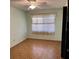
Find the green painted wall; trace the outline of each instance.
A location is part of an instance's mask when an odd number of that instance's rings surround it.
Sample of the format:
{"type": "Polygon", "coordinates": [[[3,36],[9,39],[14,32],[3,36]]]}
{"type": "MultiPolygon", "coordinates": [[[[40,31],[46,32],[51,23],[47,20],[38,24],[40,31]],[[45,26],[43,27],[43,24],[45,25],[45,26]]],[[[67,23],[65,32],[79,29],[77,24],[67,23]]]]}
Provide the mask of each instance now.
{"type": "Polygon", "coordinates": [[[29,21],[28,25],[29,23],[29,29],[28,27],[30,34],[32,31],[31,30],[31,26],[32,20],[31,22],[31,17],[33,14],[46,13],[51,13],[56,15],[55,23],[55,27],[56,31],[55,30],[55,35],[37,35],[31,34],[27,37],[36,38],[42,39],[40,38],[50,40],[56,40],[61,41],[62,33],[62,24],[63,12],[63,8],[56,8],[58,9],[54,9],[44,10],[37,10],[29,11],[29,17],[30,17],[29,21]]]}
{"type": "Polygon", "coordinates": [[[10,43],[11,43],[10,47],[12,47],[24,40],[26,37],[27,39],[28,31],[27,30],[28,26],[27,28],[28,24],[27,26],[27,20],[28,16],[27,16],[25,11],[19,9],[12,6],[10,8],[10,32],[11,30],[10,34],[11,38],[10,39],[10,43]]]}

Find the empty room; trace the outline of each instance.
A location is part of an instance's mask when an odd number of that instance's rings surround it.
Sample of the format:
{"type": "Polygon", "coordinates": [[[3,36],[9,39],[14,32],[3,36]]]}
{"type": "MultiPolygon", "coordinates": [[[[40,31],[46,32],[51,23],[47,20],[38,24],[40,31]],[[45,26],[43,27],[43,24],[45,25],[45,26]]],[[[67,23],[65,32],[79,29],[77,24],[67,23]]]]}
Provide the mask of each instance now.
{"type": "Polygon", "coordinates": [[[68,39],[67,32],[68,34],[67,25],[68,27],[67,23],[68,25],[68,20],[66,20],[68,15],[67,16],[68,1],[66,0],[10,0],[10,36],[11,34],[10,43],[10,59],[64,59],[65,56],[68,52],[68,48],[66,47],[64,46],[66,46],[66,42],[69,42],[64,39],[68,39]],[[67,53],[66,50],[65,49],[67,49],[67,53]]]}

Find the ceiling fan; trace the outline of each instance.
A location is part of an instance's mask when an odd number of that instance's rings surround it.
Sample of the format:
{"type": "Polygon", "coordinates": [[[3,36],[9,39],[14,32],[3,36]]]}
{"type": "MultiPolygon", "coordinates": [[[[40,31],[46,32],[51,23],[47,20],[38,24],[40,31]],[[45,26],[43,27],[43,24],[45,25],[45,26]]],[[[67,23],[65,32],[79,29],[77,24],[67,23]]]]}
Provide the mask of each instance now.
{"type": "Polygon", "coordinates": [[[31,9],[35,9],[37,7],[36,0],[26,0],[30,3],[30,7],[29,5],[28,10],[31,9]]]}
{"type": "MultiPolygon", "coordinates": [[[[48,5],[47,1],[40,1],[40,0],[24,0],[26,2],[26,5],[28,7],[28,10],[32,10],[36,8],[46,7],[45,6],[47,7],[47,6],[50,6],[48,5]],[[27,1],[27,2],[26,2],[27,1]]],[[[19,2],[19,1],[22,2],[23,0],[12,0],[12,1],[16,1],[19,2]]]]}
{"type": "Polygon", "coordinates": [[[35,0],[27,0],[30,4],[28,8],[28,10],[32,10],[36,8],[41,8],[39,7],[43,6],[47,5],[47,2],[38,2],[35,0]]]}

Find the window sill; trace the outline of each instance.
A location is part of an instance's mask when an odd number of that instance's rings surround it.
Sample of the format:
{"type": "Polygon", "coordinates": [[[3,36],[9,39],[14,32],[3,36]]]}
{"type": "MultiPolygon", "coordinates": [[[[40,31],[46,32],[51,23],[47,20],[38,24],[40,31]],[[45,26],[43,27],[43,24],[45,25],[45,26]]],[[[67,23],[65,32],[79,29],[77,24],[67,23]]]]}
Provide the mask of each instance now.
{"type": "Polygon", "coordinates": [[[45,32],[33,32],[30,34],[42,35],[55,35],[55,32],[51,33],[45,32]]]}

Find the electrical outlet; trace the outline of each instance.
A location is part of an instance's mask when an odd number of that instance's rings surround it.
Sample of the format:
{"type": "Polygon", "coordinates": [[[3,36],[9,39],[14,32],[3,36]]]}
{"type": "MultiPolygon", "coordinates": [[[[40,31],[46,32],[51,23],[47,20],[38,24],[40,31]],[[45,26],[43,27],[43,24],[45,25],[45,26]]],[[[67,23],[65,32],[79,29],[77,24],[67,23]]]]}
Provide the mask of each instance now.
{"type": "Polygon", "coordinates": [[[13,41],[15,41],[14,39],[13,41]]]}

